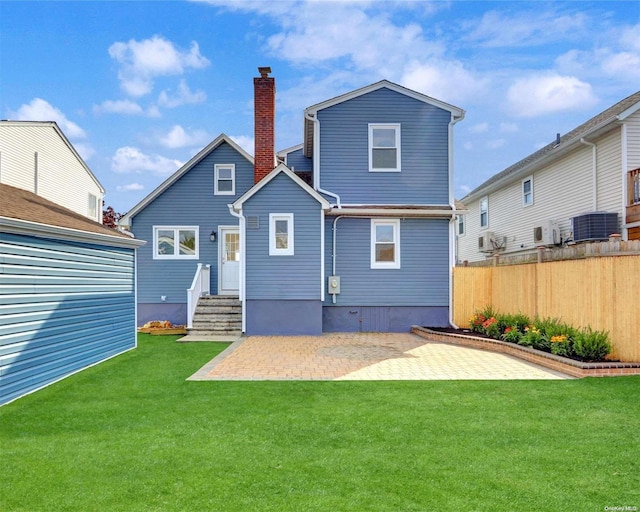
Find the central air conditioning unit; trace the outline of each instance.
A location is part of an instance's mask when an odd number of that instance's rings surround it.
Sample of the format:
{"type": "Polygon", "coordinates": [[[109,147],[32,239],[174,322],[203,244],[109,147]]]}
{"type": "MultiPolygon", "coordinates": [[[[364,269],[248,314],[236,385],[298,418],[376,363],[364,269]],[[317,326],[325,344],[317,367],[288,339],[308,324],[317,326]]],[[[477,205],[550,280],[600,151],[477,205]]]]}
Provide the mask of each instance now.
{"type": "Polygon", "coordinates": [[[560,244],[561,240],[559,226],[557,222],[550,220],[548,220],[543,222],[539,225],[533,228],[533,236],[535,245],[540,246],[547,246],[560,244]]]}
{"type": "Polygon", "coordinates": [[[479,236],[478,241],[478,250],[481,252],[492,252],[494,249],[492,242],[494,238],[494,233],[490,231],[486,231],[479,236]]]}
{"type": "Polygon", "coordinates": [[[618,232],[618,214],[606,212],[593,212],[577,216],[572,218],[573,230],[573,239],[575,242],[608,240],[610,235],[618,232]]]}

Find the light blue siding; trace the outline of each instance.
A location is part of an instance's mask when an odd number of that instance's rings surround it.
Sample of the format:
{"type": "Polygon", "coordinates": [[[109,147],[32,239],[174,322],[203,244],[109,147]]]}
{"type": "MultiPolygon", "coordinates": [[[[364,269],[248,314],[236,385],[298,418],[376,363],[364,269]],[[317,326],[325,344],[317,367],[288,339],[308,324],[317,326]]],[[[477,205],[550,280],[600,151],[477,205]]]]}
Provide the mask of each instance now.
{"type": "Polygon", "coordinates": [[[311,171],[313,170],[313,160],[304,156],[303,153],[303,149],[298,149],[300,150],[293,151],[287,154],[286,163],[288,167],[296,172],[311,171]]]}
{"type": "MultiPolygon", "coordinates": [[[[166,297],[166,304],[186,304],[186,289],[190,287],[198,263],[211,264],[211,293],[218,293],[218,242],[211,243],[210,233],[221,225],[233,226],[238,225],[238,219],[230,215],[227,204],[232,203],[253,185],[253,165],[227,143],[222,143],[212,151],[133,218],[131,230],[138,238],[149,242],[138,250],[138,302],[147,313],[151,304],[162,304],[161,295],[166,297]],[[199,226],[199,260],[153,260],[153,226],[173,226],[199,226]],[[235,164],[235,195],[214,195],[214,164],[235,164]]],[[[186,316],[182,318],[153,318],[157,320],[167,319],[175,323],[186,324],[186,316]]],[[[139,323],[144,320],[140,314],[139,323]]]]}
{"type": "MultiPolygon", "coordinates": [[[[341,291],[334,306],[436,306],[449,307],[449,253],[448,238],[449,228],[447,220],[427,219],[400,219],[400,253],[401,269],[371,269],[371,219],[343,218],[337,221],[336,275],[341,277],[341,291]]],[[[325,244],[325,274],[330,277],[332,270],[332,229],[334,217],[327,217],[325,244]]],[[[327,294],[324,306],[333,307],[331,296],[327,294]]]]}
{"type": "Polygon", "coordinates": [[[0,405],[51,383],[86,367],[135,347],[135,298],[134,249],[127,249],[1,233],[0,238],[0,381],[0,405]]]}
{"type": "Polygon", "coordinates": [[[259,229],[246,229],[246,299],[314,299],[321,300],[321,210],[319,202],[284,174],[280,174],[255,195],[244,203],[243,212],[245,216],[259,216],[259,229]],[[269,256],[269,213],[294,213],[294,256],[269,256]]]}
{"type": "Polygon", "coordinates": [[[320,123],[320,178],[322,188],[340,195],[344,204],[449,204],[448,175],[448,124],[452,116],[449,112],[388,89],[383,88],[319,111],[318,116],[320,123]],[[368,146],[368,123],[401,123],[401,173],[369,173],[368,146]]]}

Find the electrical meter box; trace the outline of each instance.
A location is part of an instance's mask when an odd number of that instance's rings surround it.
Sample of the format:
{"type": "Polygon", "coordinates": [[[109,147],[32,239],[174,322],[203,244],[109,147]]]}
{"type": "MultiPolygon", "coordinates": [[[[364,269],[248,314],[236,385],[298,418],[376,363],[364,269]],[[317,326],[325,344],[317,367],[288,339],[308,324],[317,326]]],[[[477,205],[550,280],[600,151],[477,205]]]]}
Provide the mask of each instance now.
{"type": "Polygon", "coordinates": [[[338,276],[329,276],[328,281],[328,293],[333,295],[341,293],[340,292],[340,277],[338,276]]]}

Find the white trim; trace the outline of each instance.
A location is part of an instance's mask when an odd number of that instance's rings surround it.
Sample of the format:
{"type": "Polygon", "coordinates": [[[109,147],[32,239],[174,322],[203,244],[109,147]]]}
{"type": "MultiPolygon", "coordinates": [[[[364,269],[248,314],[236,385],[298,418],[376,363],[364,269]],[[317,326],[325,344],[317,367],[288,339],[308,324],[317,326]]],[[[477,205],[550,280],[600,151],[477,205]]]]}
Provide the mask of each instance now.
{"type": "Polygon", "coordinates": [[[199,226],[173,226],[156,225],[152,226],[153,234],[153,260],[191,260],[199,258],[199,248],[200,244],[199,237],[199,226]],[[174,242],[174,254],[158,254],[157,250],[158,248],[158,240],[157,233],[159,230],[174,231],[174,241],[179,238],[179,231],[195,231],[195,253],[192,255],[184,255],[176,254],[176,246],[174,242]]]}
{"type": "MultiPolygon", "coordinates": [[[[621,211],[622,219],[626,221],[626,209],[628,205],[629,190],[628,189],[628,174],[630,170],[628,168],[628,138],[627,123],[622,123],[621,130],[621,177],[622,181],[621,185],[622,191],[622,195],[621,200],[622,204],[621,211]]],[[[628,227],[623,222],[621,226],[622,234],[622,240],[628,241],[628,227]]]]}
{"type": "Polygon", "coordinates": [[[398,216],[402,217],[439,218],[445,218],[450,219],[464,210],[453,210],[446,206],[442,209],[402,208],[380,208],[374,207],[352,208],[333,208],[327,213],[330,215],[335,215],[355,217],[371,217],[376,216],[385,217],[398,216]]]}
{"type": "Polygon", "coordinates": [[[390,219],[370,219],[371,233],[370,243],[371,259],[371,269],[400,269],[400,219],[390,219]],[[394,258],[394,262],[380,262],[376,261],[376,227],[381,225],[392,226],[393,230],[394,258]]]}
{"type": "Polygon", "coordinates": [[[529,175],[521,180],[521,189],[522,207],[531,207],[534,203],[534,188],[533,175],[529,175]],[[528,180],[530,183],[530,190],[529,192],[530,200],[528,203],[526,200],[527,195],[524,188],[525,184],[528,180]]]}
{"type": "Polygon", "coordinates": [[[269,213],[269,256],[294,256],[294,213],[269,213]],[[276,222],[283,220],[287,222],[287,248],[278,248],[276,244],[276,222]]]}
{"type": "Polygon", "coordinates": [[[457,214],[456,217],[455,235],[453,236],[462,237],[466,235],[466,221],[465,214],[457,214]],[[462,226],[462,233],[460,233],[460,226],[462,226]]]}
{"type": "Polygon", "coordinates": [[[401,172],[401,123],[368,123],[368,146],[369,168],[369,172],[401,172]],[[374,167],[373,156],[373,152],[377,149],[396,149],[396,163],[395,167],[386,168],[374,167]],[[374,147],[373,140],[373,132],[377,129],[393,129],[395,133],[395,148],[384,148],[374,147]]]}
{"type": "Polygon", "coordinates": [[[325,288],[324,284],[325,278],[325,214],[324,210],[321,210],[321,218],[320,233],[321,237],[320,244],[320,253],[321,257],[320,268],[320,280],[321,302],[324,302],[325,298],[325,288]]]}
{"type": "MultiPolygon", "coordinates": [[[[236,181],[235,176],[235,164],[214,164],[214,195],[235,195],[235,185],[236,181]],[[220,180],[219,171],[222,169],[231,171],[231,191],[220,191],[218,185],[220,180]]],[[[223,181],[230,181],[226,177],[223,181]]]]}
{"type": "MultiPolygon", "coordinates": [[[[225,248],[224,245],[224,232],[236,232],[240,236],[240,225],[219,225],[217,229],[218,235],[218,289],[218,295],[233,295],[236,291],[239,296],[240,286],[240,277],[239,275],[238,290],[223,290],[222,285],[222,260],[225,248]]],[[[242,264],[242,253],[241,249],[242,245],[242,241],[240,237],[239,243],[240,261],[238,262],[241,270],[242,264]]]]}

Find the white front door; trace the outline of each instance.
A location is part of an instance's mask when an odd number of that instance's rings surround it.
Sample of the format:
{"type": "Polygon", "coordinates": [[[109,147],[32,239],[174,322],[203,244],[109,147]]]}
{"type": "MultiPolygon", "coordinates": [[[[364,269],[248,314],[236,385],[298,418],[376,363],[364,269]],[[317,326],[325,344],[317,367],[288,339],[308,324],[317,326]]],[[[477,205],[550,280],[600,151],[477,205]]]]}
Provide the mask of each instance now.
{"type": "Polygon", "coordinates": [[[234,295],[238,294],[239,286],[240,262],[240,240],[239,229],[236,227],[220,227],[219,232],[219,294],[230,294],[234,295]]]}

